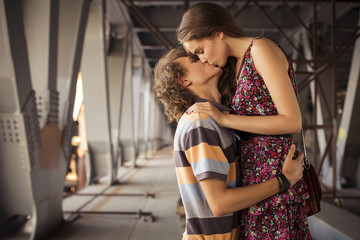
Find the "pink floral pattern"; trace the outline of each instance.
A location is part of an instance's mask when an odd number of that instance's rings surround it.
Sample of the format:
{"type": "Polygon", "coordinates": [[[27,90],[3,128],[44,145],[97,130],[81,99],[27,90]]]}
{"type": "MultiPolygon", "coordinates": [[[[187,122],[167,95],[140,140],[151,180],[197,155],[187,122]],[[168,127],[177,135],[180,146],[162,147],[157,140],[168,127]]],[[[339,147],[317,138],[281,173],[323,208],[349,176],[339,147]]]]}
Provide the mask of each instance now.
{"type": "MultiPolygon", "coordinates": [[[[241,212],[241,230],[240,239],[311,239],[306,213],[305,200],[309,197],[306,186],[302,179],[290,189],[275,195],[241,212]]],[[[286,136],[264,136],[255,135],[245,140],[240,140],[240,172],[242,181],[242,185],[253,185],[273,178],[280,173],[283,162],[291,144],[293,143],[293,138],[286,136]]],[[[243,65],[243,70],[238,80],[237,89],[232,101],[232,108],[236,114],[241,115],[257,116],[262,115],[278,115],[276,107],[262,78],[255,68],[251,53],[252,42],[245,54],[243,65]]],[[[293,66],[289,60],[289,67],[288,74],[295,89],[295,78],[293,66]]]]}

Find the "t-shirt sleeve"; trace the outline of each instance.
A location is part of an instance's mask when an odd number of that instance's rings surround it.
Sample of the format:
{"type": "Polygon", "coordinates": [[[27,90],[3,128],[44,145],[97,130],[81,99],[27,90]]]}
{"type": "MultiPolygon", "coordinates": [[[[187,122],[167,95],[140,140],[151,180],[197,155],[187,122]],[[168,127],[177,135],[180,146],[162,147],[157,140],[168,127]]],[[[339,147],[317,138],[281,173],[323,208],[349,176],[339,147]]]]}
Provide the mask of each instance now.
{"type": "Polygon", "coordinates": [[[183,141],[186,156],[198,181],[209,178],[213,178],[221,180],[226,182],[228,174],[230,167],[229,163],[221,147],[219,137],[216,128],[215,122],[211,122],[205,119],[199,119],[194,121],[184,136],[183,141]]]}

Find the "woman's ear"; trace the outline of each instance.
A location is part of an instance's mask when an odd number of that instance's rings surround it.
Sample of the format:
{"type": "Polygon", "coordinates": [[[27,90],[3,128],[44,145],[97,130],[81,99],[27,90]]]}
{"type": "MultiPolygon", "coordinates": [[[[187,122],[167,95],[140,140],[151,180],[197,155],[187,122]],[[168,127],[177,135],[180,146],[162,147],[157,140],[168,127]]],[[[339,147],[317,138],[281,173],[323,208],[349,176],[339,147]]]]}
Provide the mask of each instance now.
{"type": "Polygon", "coordinates": [[[190,80],[184,79],[177,79],[177,81],[181,86],[186,87],[190,86],[192,82],[190,80]]]}

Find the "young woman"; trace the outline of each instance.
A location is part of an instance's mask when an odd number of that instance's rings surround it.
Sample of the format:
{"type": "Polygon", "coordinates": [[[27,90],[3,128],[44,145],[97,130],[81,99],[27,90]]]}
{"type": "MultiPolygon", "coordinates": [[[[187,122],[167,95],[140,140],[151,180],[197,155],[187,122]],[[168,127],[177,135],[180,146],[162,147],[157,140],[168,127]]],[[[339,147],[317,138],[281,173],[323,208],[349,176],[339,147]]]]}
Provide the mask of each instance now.
{"type": "MultiPolygon", "coordinates": [[[[237,85],[230,104],[235,114],[224,114],[216,109],[211,103],[196,103],[188,112],[203,112],[213,117],[218,125],[239,130],[241,139],[240,146],[240,169],[243,185],[251,185],[274,178],[280,172],[285,156],[293,142],[291,134],[300,132],[301,126],[301,115],[294,90],[295,86],[294,71],[290,61],[280,47],[272,40],[261,37],[254,38],[246,36],[235,20],[227,10],[218,5],[209,3],[202,3],[195,5],[185,12],[177,32],[178,39],[187,51],[198,56],[203,63],[207,63],[224,68],[235,68],[236,78],[228,80],[237,85]],[[235,65],[229,60],[236,59],[235,65]]],[[[311,239],[308,227],[305,204],[305,200],[308,196],[306,186],[303,181],[299,181],[295,186],[288,190],[275,195],[243,211],[241,218],[242,224],[241,239],[311,239]]]]}

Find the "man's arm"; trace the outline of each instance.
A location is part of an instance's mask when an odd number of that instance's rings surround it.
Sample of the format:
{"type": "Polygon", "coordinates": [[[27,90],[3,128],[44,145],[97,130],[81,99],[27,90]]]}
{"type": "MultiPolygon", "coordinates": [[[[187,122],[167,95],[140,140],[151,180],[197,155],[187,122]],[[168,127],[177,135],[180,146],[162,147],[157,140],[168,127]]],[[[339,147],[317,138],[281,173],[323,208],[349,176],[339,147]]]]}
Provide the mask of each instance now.
{"type": "MultiPolygon", "coordinates": [[[[249,207],[263,200],[272,196],[280,191],[278,180],[275,178],[256,185],[240,187],[231,189],[228,189],[225,182],[218,179],[209,178],[200,181],[200,184],[210,207],[215,216],[220,216],[249,207]]],[[[303,169],[302,164],[303,155],[301,152],[294,161],[292,158],[296,147],[292,145],[286,158],[283,166],[282,171],[292,186],[302,178],[302,173],[303,169]]]]}

